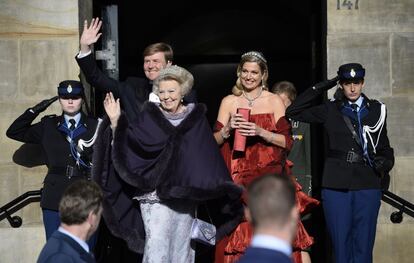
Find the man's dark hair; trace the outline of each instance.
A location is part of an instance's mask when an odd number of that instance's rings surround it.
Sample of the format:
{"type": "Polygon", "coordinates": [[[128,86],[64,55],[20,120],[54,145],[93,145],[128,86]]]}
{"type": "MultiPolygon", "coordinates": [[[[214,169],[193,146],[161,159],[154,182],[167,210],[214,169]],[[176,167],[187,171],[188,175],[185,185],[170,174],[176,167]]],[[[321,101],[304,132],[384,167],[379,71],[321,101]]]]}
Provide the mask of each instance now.
{"type": "Polygon", "coordinates": [[[248,206],[251,214],[252,222],[255,227],[265,224],[278,224],[282,226],[286,224],[290,219],[292,209],[295,205],[296,200],[295,197],[295,188],[293,182],[287,176],[272,174],[267,174],[254,180],[248,188],[248,206]]]}
{"type": "Polygon", "coordinates": [[[102,206],[103,195],[101,189],[95,182],[81,179],[76,181],[67,187],[65,191],[59,204],[59,212],[60,218],[62,223],[69,225],[81,224],[86,221],[90,212],[97,214],[102,206]]]}

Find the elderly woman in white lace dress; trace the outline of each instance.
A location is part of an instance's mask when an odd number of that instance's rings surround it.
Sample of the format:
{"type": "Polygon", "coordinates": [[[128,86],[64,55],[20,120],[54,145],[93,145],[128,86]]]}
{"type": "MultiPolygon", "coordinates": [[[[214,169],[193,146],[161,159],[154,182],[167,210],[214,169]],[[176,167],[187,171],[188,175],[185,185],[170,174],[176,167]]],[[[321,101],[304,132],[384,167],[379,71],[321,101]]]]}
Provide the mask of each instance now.
{"type": "Polygon", "coordinates": [[[104,215],[107,224],[113,234],[124,239],[131,250],[144,254],[142,262],[194,262],[195,254],[194,245],[190,234],[196,208],[200,203],[214,204],[215,215],[211,219],[217,230],[216,238],[219,239],[232,230],[242,218],[242,207],[239,200],[241,189],[232,182],[213,136],[205,115],[206,109],[203,104],[183,104],[182,98],[192,89],[193,77],[184,67],[172,66],[162,70],[153,85],[153,91],[159,98],[159,102],[146,102],[138,118],[129,123],[120,108],[121,101],[115,99],[111,93],[107,94],[104,103],[105,110],[108,115],[111,129],[102,129],[95,157],[97,161],[93,176],[101,185],[105,192],[104,215]]]}

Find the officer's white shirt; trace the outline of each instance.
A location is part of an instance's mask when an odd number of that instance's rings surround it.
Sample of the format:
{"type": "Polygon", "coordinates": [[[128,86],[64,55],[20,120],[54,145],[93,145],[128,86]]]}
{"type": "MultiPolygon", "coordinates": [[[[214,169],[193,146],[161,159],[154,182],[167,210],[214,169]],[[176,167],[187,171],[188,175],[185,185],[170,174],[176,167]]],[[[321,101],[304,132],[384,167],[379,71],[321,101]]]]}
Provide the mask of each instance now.
{"type": "Polygon", "coordinates": [[[70,126],[69,120],[71,119],[74,119],[76,123],[75,124],[75,128],[77,128],[81,118],[81,114],[80,112],[75,115],[76,116],[71,116],[64,114],[65,124],[66,122],[67,127],[71,127],[70,126]]]}

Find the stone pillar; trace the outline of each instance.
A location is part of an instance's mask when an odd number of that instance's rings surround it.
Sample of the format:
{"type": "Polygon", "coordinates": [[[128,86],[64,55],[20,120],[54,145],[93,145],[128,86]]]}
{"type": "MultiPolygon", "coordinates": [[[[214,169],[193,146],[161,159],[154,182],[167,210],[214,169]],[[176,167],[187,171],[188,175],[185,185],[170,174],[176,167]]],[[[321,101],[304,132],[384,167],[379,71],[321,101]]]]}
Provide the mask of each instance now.
{"type": "MultiPolygon", "coordinates": [[[[364,91],[368,96],[386,103],[388,111],[387,125],[390,142],[395,151],[396,161],[392,172],[391,191],[414,203],[414,170],[413,166],[414,160],[414,55],[414,2],[410,0],[397,0],[393,1],[383,0],[328,0],[327,5],[327,55],[328,77],[334,76],[339,65],[351,62],[360,62],[366,69],[366,78],[364,91]]],[[[377,230],[377,234],[374,252],[374,262],[411,262],[414,257],[414,232],[413,219],[406,215],[401,224],[392,224],[389,219],[390,213],[396,210],[386,203],[382,203],[377,230]]]]}
{"type": "MultiPolygon", "coordinates": [[[[0,70],[1,74],[0,87],[0,142],[1,146],[0,157],[0,201],[1,206],[27,191],[40,189],[46,172],[45,166],[27,168],[16,164],[12,159],[21,156],[25,156],[27,162],[34,161],[39,154],[35,149],[35,154],[15,153],[22,144],[6,137],[5,133],[10,124],[29,107],[34,105],[42,100],[56,95],[58,82],[67,79],[78,79],[79,69],[74,58],[78,48],[79,31],[78,4],[78,0],[31,0],[25,1],[3,0],[0,4],[0,70]]],[[[23,226],[16,229],[11,228],[5,220],[0,223],[0,236],[1,244],[0,248],[1,262],[35,262],[45,240],[39,203],[32,203],[16,214],[23,218],[23,226]]],[[[41,117],[47,114],[61,114],[59,105],[56,101],[41,117]]]]}

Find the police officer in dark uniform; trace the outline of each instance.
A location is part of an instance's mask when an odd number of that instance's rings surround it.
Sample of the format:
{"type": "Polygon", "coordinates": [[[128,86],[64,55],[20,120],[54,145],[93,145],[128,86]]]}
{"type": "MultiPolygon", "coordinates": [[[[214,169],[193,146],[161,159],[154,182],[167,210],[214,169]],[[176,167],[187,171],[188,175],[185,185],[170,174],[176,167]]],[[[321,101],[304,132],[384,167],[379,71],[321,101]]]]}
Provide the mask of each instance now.
{"type": "Polygon", "coordinates": [[[358,63],[340,65],[337,78],[317,84],[300,95],[286,111],[286,116],[295,120],[313,123],[322,123],[328,135],[328,155],[325,161],[322,183],[322,199],[326,222],[333,244],[336,263],[362,262],[367,263],[372,261],[372,254],[375,238],[377,220],[381,199],[381,178],[391,170],[394,164],[394,154],[387,137],[385,105],[378,101],[370,99],[361,92],[364,85],[365,69],[358,63]],[[339,78],[339,84],[334,101],[328,101],[316,106],[312,106],[312,101],[337,84],[339,78]]]}
{"type": "Polygon", "coordinates": [[[46,157],[46,164],[48,168],[48,172],[45,178],[42,193],[40,205],[42,207],[43,219],[47,240],[51,236],[54,231],[58,229],[60,222],[58,210],[58,205],[62,195],[67,186],[76,180],[83,178],[90,178],[90,174],[92,153],[92,145],[95,140],[98,121],[96,119],[86,116],[81,110],[84,92],[82,84],[78,81],[71,80],[67,80],[60,83],[58,87],[58,96],[44,100],[33,107],[28,109],[11,124],[7,131],[7,136],[12,139],[23,142],[28,143],[40,144],[46,157]],[[63,112],[61,116],[51,115],[43,117],[39,123],[32,124],[35,118],[56,100],[59,100],[63,112]]]}

